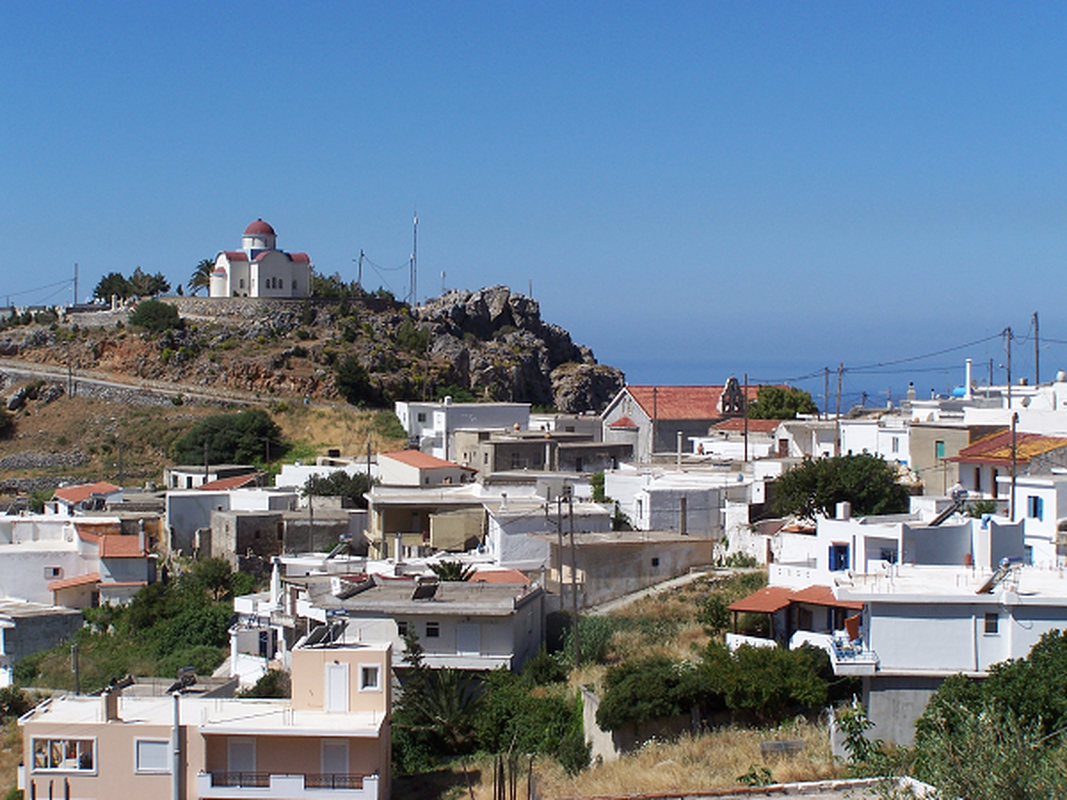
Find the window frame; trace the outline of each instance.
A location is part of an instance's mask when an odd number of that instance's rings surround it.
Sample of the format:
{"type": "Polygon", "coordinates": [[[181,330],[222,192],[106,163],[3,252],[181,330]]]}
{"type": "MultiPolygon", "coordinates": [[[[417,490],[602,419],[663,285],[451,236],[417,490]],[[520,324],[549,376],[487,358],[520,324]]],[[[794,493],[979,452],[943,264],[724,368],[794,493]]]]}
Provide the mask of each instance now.
{"type": "MultiPolygon", "coordinates": [[[[86,775],[94,775],[98,773],[97,754],[97,738],[93,736],[32,736],[31,741],[31,772],[36,773],[56,774],[67,773],[86,775]],[[50,755],[52,751],[53,743],[62,742],[63,751],[67,750],[70,742],[87,742],[91,744],[91,751],[92,767],[88,768],[60,766],[37,766],[37,757],[38,742],[46,742],[46,753],[50,755]]],[[[75,759],[80,763],[81,759],[81,749],[75,759]]],[[[62,761],[66,762],[66,756],[62,761]]]]}
{"type": "Polygon", "coordinates": [[[984,612],[984,618],[983,635],[988,636],[996,636],[1000,634],[999,625],[1000,616],[998,612],[984,612]]]}
{"type": "Polygon", "coordinates": [[[382,671],[381,664],[371,662],[359,664],[359,691],[379,693],[383,690],[382,685],[382,671]],[[368,673],[373,673],[374,677],[374,681],[373,686],[364,680],[368,673]]]}
{"type": "Polygon", "coordinates": [[[134,770],[136,774],[151,774],[155,775],[172,773],[171,745],[170,739],[143,738],[139,737],[134,739],[134,770]],[[160,768],[141,766],[141,756],[140,745],[142,744],[163,745],[165,755],[164,760],[165,767],[160,768]]]}
{"type": "Polygon", "coordinates": [[[440,623],[437,621],[427,621],[425,624],[425,634],[427,639],[431,638],[440,639],[440,623]]]}

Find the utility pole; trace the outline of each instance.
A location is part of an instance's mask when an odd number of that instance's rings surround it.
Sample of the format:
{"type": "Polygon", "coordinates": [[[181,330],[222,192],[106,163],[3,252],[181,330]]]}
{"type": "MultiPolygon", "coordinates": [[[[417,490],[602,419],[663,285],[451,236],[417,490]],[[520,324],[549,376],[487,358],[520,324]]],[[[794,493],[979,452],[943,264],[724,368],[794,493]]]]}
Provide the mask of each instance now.
{"type": "Polygon", "coordinates": [[[364,257],[364,252],[361,248],[360,254],[358,259],[353,259],[353,261],[357,261],[357,287],[362,289],[362,264],[364,257]]]}
{"type": "Polygon", "coordinates": [[[1012,355],[1011,344],[1013,335],[1010,326],[1005,329],[1007,348],[1007,370],[1006,374],[1007,386],[1007,406],[1010,411],[1012,405],[1012,355]]]}
{"type": "Polygon", "coordinates": [[[829,420],[828,411],[829,383],[829,368],[824,366],[824,401],[823,420],[829,420]]]}
{"type": "Polygon", "coordinates": [[[74,675],[75,685],[75,694],[80,696],[80,675],[79,652],[79,646],[76,642],[71,645],[71,668],[74,675]]]}
{"type": "MultiPolygon", "coordinates": [[[[1011,422],[1011,481],[1010,504],[1009,518],[1015,522],[1016,494],[1017,460],[1017,433],[1018,413],[1012,413],[1011,422]]],[[[995,485],[993,491],[994,497],[998,494],[995,485]]]]}
{"type": "Polygon", "coordinates": [[[1034,339],[1034,383],[1035,387],[1040,385],[1039,356],[1040,352],[1039,343],[1039,329],[1038,312],[1035,311],[1033,315],[1034,339]]]}
{"type": "Polygon", "coordinates": [[[417,209],[414,216],[413,229],[413,246],[411,260],[411,273],[410,277],[411,297],[411,307],[417,306],[417,230],[418,220],[417,209]]]}
{"type": "Polygon", "coordinates": [[[577,592],[576,551],[574,525],[573,502],[573,491],[568,496],[570,538],[571,550],[571,561],[572,605],[574,644],[575,653],[574,658],[576,671],[580,666],[580,651],[578,605],[577,592]]]}
{"type": "Polygon", "coordinates": [[[837,390],[835,420],[836,427],[835,442],[835,455],[838,457],[841,453],[840,416],[843,368],[843,362],[839,362],[839,366],[837,372],[837,390]]]}
{"type": "Polygon", "coordinates": [[[77,262],[75,262],[74,269],[73,292],[73,299],[72,306],[77,305],[78,299],[79,266],[77,262]]]}
{"type": "Polygon", "coordinates": [[[747,406],[748,396],[748,377],[747,372],[744,375],[744,391],[742,405],[742,409],[744,421],[744,463],[748,463],[749,426],[748,428],[747,406]]]}

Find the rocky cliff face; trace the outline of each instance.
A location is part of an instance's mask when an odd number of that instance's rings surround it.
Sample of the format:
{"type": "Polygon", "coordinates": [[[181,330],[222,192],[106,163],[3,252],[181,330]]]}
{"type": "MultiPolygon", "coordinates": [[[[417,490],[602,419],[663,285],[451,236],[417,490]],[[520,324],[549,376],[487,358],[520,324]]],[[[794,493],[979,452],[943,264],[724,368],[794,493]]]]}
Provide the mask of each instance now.
{"type": "Polygon", "coordinates": [[[597,363],[590,348],[575,344],[566,329],[542,321],[537,302],[500,285],[473,292],[455,290],[414,309],[390,299],[367,295],[299,301],[175,298],[185,328],[153,335],[116,326],[115,315],[79,314],[75,328],[12,328],[4,333],[4,352],[26,360],[187,384],[203,389],[235,389],[285,397],[351,398],[339,376],[344,373],[359,383],[358,401],[382,406],[398,399],[432,399],[443,391],[471,395],[477,399],[528,402],[569,412],[600,411],[625,382],[620,370],[597,363]]]}

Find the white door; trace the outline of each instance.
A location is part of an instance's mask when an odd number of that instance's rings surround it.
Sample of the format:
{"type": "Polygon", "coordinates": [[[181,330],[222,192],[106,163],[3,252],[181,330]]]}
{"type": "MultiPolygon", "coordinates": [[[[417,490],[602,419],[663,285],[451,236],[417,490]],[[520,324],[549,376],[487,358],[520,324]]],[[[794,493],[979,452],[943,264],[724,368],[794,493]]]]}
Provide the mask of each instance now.
{"type": "Polygon", "coordinates": [[[463,655],[480,655],[480,627],[479,623],[457,623],[457,653],[463,655]]]}
{"type": "Polygon", "coordinates": [[[247,737],[229,737],[228,742],[228,752],[227,771],[233,773],[254,773],[256,769],[256,759],[255,740],[247,737]]]}
{"type": "Polygon", "coordinates": [[[344,739],[323,739],[321,746],[321,772],[325,775],[346,775],[348,771],[348,757],[349,753],[348,740],[344,739]]]}
{"type": "Polygon", "coordinates": [[[327,663],[325,667],[325,711],[330,712],[336,712],[347,713],[349,709],[349,664],[327,663]]]}

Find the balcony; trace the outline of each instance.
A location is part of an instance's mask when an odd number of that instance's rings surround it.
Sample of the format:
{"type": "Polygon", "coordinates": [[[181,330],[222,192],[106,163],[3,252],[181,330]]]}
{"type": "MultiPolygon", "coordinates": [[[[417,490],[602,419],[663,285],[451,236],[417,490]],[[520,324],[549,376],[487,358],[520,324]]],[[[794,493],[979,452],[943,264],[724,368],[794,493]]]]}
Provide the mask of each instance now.
{"type": "Polygon", "coordinates": [[[306,774],[277,774],[253,772],[214,772],[197,774],[197,793],[200,798],[256,798],[284,800],[379,800],[379,776],[350,773],[306,774]]]}
{"type": "Polygon", "coordinates": [[[879,660],[877,653],[864,645],[862,641],[849,641],[847,636],[838,631],[834,636],[804,631],[796,631],[790,641],[790,648],[794,649],[807,644],[823,649],[828,653],[835,675],[849,675],[853,676],[872,675],[877,671],[879,660]]]}

